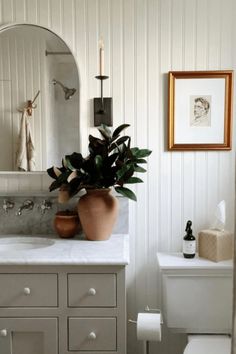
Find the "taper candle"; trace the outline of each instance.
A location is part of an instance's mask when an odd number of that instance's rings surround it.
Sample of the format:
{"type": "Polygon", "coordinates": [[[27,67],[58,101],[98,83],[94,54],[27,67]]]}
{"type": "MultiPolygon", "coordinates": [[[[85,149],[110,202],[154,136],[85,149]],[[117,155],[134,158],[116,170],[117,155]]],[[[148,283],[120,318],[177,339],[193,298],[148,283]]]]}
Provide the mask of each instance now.
{"type": "Polygon", "coordinates": [[[100,38],[99,43],[99,66],[100,76],[103,76],[104,74],[104,43],[102,38],[100,38]]]}

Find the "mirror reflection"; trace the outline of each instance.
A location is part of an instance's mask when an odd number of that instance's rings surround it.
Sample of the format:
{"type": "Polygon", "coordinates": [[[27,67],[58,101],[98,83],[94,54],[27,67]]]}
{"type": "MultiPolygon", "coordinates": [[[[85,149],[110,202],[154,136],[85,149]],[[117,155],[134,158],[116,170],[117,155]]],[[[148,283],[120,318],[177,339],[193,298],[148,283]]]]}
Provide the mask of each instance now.
{"type": "Polygon", "coordinates": [[[60,165],[62,156],[79,150],[79,80],[77,67],[73,56],[66,44],[55,34],[41,27],[32,25],[15,25],[2,30],[0,36],[0,151],[5,152],[0,155],[0,171],[44,171],[52,165],[60,165]]]}

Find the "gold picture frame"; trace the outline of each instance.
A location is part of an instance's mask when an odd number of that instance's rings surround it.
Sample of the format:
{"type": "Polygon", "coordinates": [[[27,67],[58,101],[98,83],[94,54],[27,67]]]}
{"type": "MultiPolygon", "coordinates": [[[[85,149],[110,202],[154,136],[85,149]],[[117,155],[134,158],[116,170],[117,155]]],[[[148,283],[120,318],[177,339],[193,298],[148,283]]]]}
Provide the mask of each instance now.
{"type": "Polygon", "coordinates": [[[233,70],[226,70],[224,71],[170,71],[168,76],[169,82],[169,87],[168,106],[169,110],[168,119],[168,150],[174,151],[199,150],[230,150],[232,137],[232,114],[233,92],[233,70]]]}

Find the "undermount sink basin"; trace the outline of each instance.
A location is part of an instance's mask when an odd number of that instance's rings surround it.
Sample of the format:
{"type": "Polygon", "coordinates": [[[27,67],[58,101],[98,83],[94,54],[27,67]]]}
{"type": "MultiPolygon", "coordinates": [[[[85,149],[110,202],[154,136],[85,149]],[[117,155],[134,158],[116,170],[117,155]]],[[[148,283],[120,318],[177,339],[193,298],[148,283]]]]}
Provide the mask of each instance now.
{"type": "Polygon", "coordinates": [[[0,252],[12,251],[29,250],[44,248],[50,246],[54,244],[54,240],[44,238],[36,237],[7,237],[5,238],[0,238],[0,252]]]}

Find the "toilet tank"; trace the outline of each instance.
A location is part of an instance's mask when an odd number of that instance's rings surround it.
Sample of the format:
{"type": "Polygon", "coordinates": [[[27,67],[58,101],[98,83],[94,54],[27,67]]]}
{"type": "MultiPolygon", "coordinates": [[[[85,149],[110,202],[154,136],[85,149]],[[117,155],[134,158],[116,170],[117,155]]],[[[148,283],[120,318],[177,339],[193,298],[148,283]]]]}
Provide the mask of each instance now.
{"type": "Polygon", "coordinates": [[[219,262],[217,263],[200,258],[186,259],[181,254],[173,253],[158,253],[157,256],[161,287],[162,309],[165,324],[171,329],[176,332],[195,333],[231,333],[232,324],[233,270],[232,260],[219,262]]]}

